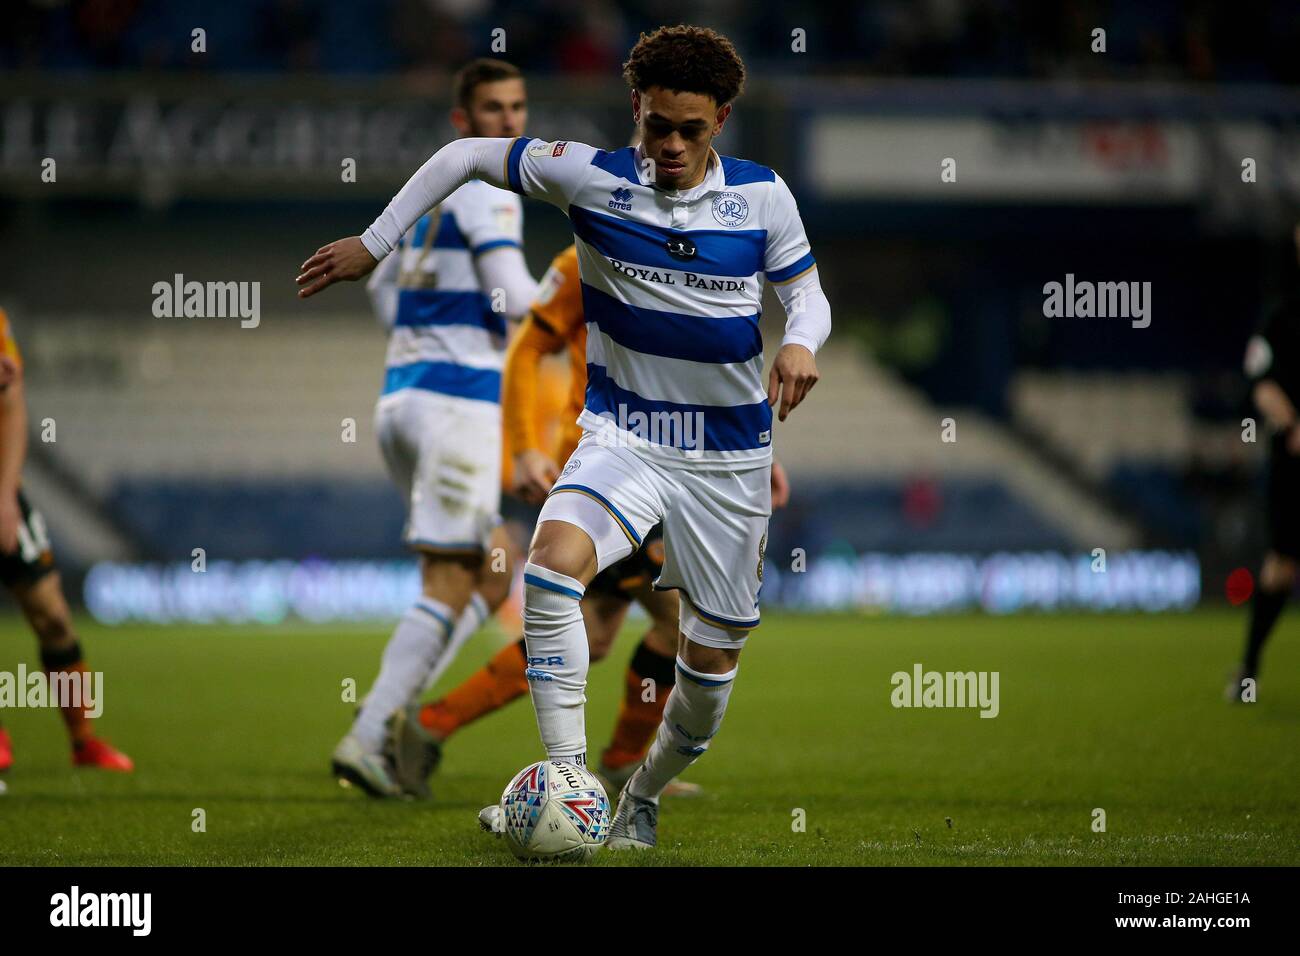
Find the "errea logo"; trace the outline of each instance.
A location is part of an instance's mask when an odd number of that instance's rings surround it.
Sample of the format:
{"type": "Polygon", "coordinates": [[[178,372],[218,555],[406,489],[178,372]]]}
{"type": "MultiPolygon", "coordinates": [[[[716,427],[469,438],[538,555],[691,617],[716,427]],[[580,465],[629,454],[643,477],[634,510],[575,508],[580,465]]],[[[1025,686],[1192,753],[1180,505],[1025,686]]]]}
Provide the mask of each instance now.
{"type": "Polygon", "coordinates": [[[609,208],[625,211],[631,211],[632,207],[631,202],[633,195],[631,191],[625,187],[619,187],[611,192],[612,198],[608,204],[609,208]]]}

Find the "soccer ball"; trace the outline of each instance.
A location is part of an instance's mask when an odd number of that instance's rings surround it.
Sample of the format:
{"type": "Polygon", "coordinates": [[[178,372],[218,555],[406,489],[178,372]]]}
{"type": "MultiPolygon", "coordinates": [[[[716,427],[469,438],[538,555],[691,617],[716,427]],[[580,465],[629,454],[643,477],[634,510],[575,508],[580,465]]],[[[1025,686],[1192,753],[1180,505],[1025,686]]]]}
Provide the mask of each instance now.
{"type": "Polygon", "coordinates": [[[503,792],[500,803],[506,841],[516,857],[522,860],[580,861],[592,856],[606,841],[611,821],[609,801],[601,783],[588,771],[571,763],[547,760],[530,765],[515,775],[503,792]]]}

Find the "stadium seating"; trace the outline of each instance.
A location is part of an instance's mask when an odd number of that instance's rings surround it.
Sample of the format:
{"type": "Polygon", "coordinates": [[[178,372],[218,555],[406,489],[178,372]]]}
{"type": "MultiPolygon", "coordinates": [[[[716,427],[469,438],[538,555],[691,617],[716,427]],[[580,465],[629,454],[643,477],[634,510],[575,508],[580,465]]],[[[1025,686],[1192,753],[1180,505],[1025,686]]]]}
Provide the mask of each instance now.
{"type": "Polygon", "coordinates": [[[1010,405],[1016,422],[1095,487],[1118,501],[1132,514],[1138,514],[1154,539],[1167,546],[1194,547],[1205,539],[1207,506],[1188,486],[1187,475],[1196,470],[1253,472],[1262,464],[1264,440],[1258,433],[1256,443],[1243,442],[1241,421],[1233,417],[1207,421],[1194,416],[1191,376],[1185,373],[1021,371],[1012,386],[1010,405]]]}
{"type": "Polygon", "coordinates": [[[118,479],[184,477],[215,481],[292,475],[380,479],[383,473],[372,430],[373,407],[383,366],[384,333],[363,315],[353,319],[264,317],[258,328],[242,329],[237,319],[167,319],[166,335],[144,323],[87,319],[30,324],[23,341],[29,364],[29,395],[32,420],[50,417],[57,423],[56,452],[96,490],[105,495],[118,479]],[[344,419],[355,420],[356,441],[344,442],[344,419]]]}
{"type": "MultiPolygon", "coordinates": [[[[371,418],[383,357],[384,335],[366,316],[301,318],[270,315],[255,329],[240,329],[237,319],[171,320],[165,337],[148,323],[83,319],[31,324],[26,336],[33,421],[55,420],[58,440],[45,450],[81,479],[131,541],[133,551],[157,557],[184,558],[195,545],[228,557],[376,557],[400,554],[401,504],[386,480],[376,447],[371,418]],[[345,419],[355,420],[355,442],[344,441],[345,419]]],[[[818,542],[841,542],[860,550],[980,550],[1078,547],[1097,540],[1128,544],[1127,531],[1043,467],[994,420],[970,411],[943,411],[849,345],[831,345],[820,357],[822,379],[808,405],[776,430],[776,446],[796,485],[797,506],[773,526],[818,542]],[[957,442],[940,441],[945,417],[955,421],[957,442]],[[917,519],[927,506],[935,510],[928,520],[917,519]],[[908,512],[918,494],[922,511],[908,512]]]]}
{"type": "Polygon", "coordinates": [[[1018,374],[1011,391],[1012,414],[1019,421],[1090,476],[1101,481],[1122,460],[1169,464],[1185,462],[1193,447],[1194,430],[1189,408],[1187,378],[1183,374],[1038,372],[1026,371],[1018,374]]]}

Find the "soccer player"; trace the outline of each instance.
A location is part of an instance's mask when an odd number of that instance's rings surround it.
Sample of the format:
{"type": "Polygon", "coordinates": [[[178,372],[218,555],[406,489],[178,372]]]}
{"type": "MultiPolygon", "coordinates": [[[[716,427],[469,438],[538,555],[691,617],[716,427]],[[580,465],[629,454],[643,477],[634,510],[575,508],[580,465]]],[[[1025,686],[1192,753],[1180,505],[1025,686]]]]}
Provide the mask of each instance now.
{"type": "MultiPolygon", "coordinates": [[[[428,680],[507,597],[512,578],[507,562],[493,565],[492,554],[508,555],[510,544],[499,518],[501,457],[500,383],[508,325],[524,315],[536,287],[522,254],[522,206],[519,195],[469,177],[409,222],[394,239],[395,249],[367,286],[377,315],[390,329],[385,378],[375,417],[377,435],[388,471],[408,501],[405,542],[420,555],[423,596],[402,616],[385,649],[379,673],[352,726],[333,752],[332,769],[341,782],[357,785],[372,796],[400,796],[384,746],[388,720],[418,695],[428,680]]],[[[516,67],[501,60],[479,59],[456,75],[451,122],[462,137],[518,137],[528,118],[524,80],[516,67]]]]}
{"type": "MultiPolygon", "coordinates": [[[[1264,557],[1252,603],[1244,655],[1238,670],[1224,693],[1231,702],[1244,699],[1243,681],[1257,679],[1262,651],[1296,583],[1297,562],[1300,558],[1300,412],[1300,298],[1293,293],[1269,313],[1258,333],[1249,340],[1245,360],[1245,373],[1253,384],[1252,399],[1273,432],[1268,463],[1268,517],[1270,545],[1264,557]]],[[[1300,260],[1300,225],[1295,228],[1297,255],[1300,260]]]]}
{"type": "MultiPolygon", "coordinates": [[[[557,462],[568,461],[583,435],[577,421],[584,407],[586,384],[586,329],[576,246],[570,246],[553,259],[528,313],[507,352],[503,381],[503,414],[505,445],[514,452],[514,493],[531,504],[542,504],[560,471],[557,462]],[[556,412],[560,429],[549,449],[542,437],[541,421],[529,411],[543,404],[540,377],[545,356],[566,352],[570,367],[568,404],[556,412]]],[[[581,604],[592,664],[606,658],[634,600],[640,603],[650,617],[649,627],[633,653],[625,675],[623,699],[610,744],[601,754],[598,773],[612,790],[621,789],[645,755],[676,680],[674,663],[677,647],[678,599],[674,593],[652,588],[665,560],[661,526],[655,525],[638,551],[598,573],[587,587],[581,604]]],[[[490,662],[445,696],[420,710],[417,721],[398,723],[403,732],[394,742],[398,780],[411,793],[422,792],[419,772],[440,762],[442,745],[454,732],[528,692],[528,655],[523,639],[499,650],[490,662]]],[[[782,507],[788,498],[788,482],[778,462],[772,460],[773,507],[782,507]]],[[[674,779],[665,787],[664,796],[698,794],[698,785],[674,779]]]]}
{"type": "MultiPolygon", "coordinates": [[[[41,514],[30,507],[19,483],[27,445],[27,423],[22,360],[4,311],[0,309],[0,580],[15,598],[38,640],[42,667],[47,677],[82,674],[88,670],[74,629],[41,514]]],[[[96,736],[83,699],[80,707],[65,699],[59,707],[72,745],[72,765],[127,773],[134,769],[130,758],[96,736]]],[[[12,743],[7,730],[0,726],[0,772],[11,768],[13,761],[12,743]]]]}
{"type": "Polygon", "coordinates": [[[572,141],[466,139],[447,145],[427,161],[364,234],[325,245],[306,261],[298,278],[301,297],[370,272],[421,214],[476,176],[566,209],[574,227],[588,331],[584,436],[545,501],[525,566],[525,634],[534,707],[548,757],[586,766],[584,693],[590,653],[579,603],[595,574],[634,552],[654,525],[663,524],[665,560],[657,585],[680,590],[677,682],[646,758],[623,788],[607,845],[650,849],[656,842],[659,795],[667,784],[704,753],[721,725],[747,634],[759,624],[758,600],[770,502],[772,405],[783,421],[818,381],[815,354],[830,332],[830,312],[793,196],[773,170],[750,161],[721,157],[711,148],[743,87],[744,67],[731,42],[710,29],[681,25],[642,35],[624,66],[641,145],[608,152],[572,141]],[[783,342],[765,382],[758,318],[764,279],[774,285],[788,318],[783,342]]]}

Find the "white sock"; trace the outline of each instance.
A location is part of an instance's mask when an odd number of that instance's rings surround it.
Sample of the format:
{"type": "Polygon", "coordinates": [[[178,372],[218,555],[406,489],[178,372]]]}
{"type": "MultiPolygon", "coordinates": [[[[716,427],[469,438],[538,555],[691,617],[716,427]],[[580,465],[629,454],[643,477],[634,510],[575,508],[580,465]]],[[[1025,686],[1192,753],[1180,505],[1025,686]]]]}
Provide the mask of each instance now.
{"type": "Polygon", "coordinates": [[[422,686],[412,698],[417,699],[434,686],[465,644],[486,622],[491,615],[491,611],[484,599],[478,592],[474,592],[462,615],[457,621],[450,639],[424,681],[422,686]]]}
{"type": "Polygon", "coordinates": [[[416,692],[448,642],[453,614],[447,605],[425,595],[403,614],[386,646],[381,661],[381,669],[354,723],[352,731],[367,751],[377,754],[382,748],[385,732],[384,725],[392,712],[407,703],[416,692]]]}
{"type": "Polygon", "coordinates": [[[548,756],[585,766],[586,750],[584,696],[589,660],[589,649],[580,604],[585,588],[578,580],[530,563],[525,566],[524,632],[528,658],[526,671],[540,734],[548,756]]]}
{"type": "Polygon", "coordinates": [[[708,674],[691,669],[679,655],[676,662],[677,680],[665,707],[662,721],[643,764],[628,784],[630,792],[639,797],[656,800],[669,782],[680,774],[705,752],[721,725],[738,667],[725,674],[708,674]]]}

